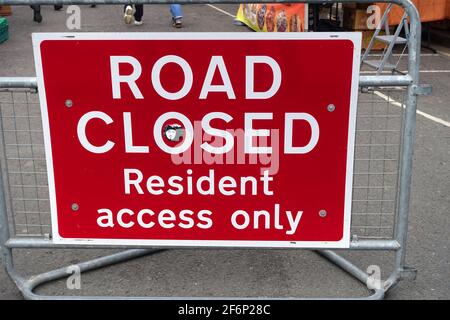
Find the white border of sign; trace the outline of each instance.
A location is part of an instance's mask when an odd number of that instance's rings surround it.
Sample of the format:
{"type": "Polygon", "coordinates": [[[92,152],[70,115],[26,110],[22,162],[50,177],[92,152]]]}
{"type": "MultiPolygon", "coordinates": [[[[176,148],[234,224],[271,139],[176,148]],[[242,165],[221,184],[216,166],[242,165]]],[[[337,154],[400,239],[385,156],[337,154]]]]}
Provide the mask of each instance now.
{"type": "Polygon", "coordinates": [[[328,32],[313,33],[308,32],[298,33],[234,33],[212,32],[210,33],[33,33],[32,38],[42,118],[50,199],[50,204],[52,228],[52,242],[59,244],[92,245],[120,245],[162,247],[234,247],[257,248],[348,248],[350,244],[350,236],[353,172],[354,148],[358,90],[361,44],[361,33],[355,32],[332,33],[328,32]],[[342,239],[334,242],[322,241],[259,241],[255,240],[249,241],[221,240],[160,240],[138,239],[88,239],[62,238],[58,232],[56,196],[52,158],[50,130],[40,48],[41,42],[47,40],[65,40],[69,41],[78,40],[349,40],[353,42],[354,49],[348,133],[347,156],[347,164],[344,212],[344,235],[342,239]]]}

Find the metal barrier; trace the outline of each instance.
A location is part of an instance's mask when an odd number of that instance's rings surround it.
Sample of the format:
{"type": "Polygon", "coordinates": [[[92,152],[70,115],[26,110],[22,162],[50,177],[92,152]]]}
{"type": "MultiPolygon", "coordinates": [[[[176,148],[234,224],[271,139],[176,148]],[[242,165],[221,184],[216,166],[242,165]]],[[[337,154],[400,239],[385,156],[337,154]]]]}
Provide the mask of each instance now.
{"type": "MultiPolygon", "coordinates": [[[[393,2],[404,7],[410,18],[411,32],[408,41],[408,72],[404,75],[359,76],[360,89],[357,121],[351,234],[352,238],[349,250],[382,250],[395,252],[394,269],[382,288],[374,289],[368,298],[380,299],[403,278],[415,278],[415,269],[406,267],[405,254],[410,195],[412,157],[416,117],[417,95],[427,93],[426,87],[419,86],[420,43],[421,27],[417,10],[409,0],[381,1],[377,2],[393,2]],[[390,96],[395,96],[397,101],[392,103],[390,96]]],[[[0,81],[1,166],[2,170],[0,185],[0,241],[3,263],[9,275],[27,299],[67,299],[71,298],[136,299],[136,297],[96,297],[40,296],[32,291],[41,284],[68,276],[65,268],[52,271],[28,278],[24,278],[18,275],[13,263],[13,250],[27,248],[94,248],[88,245],[64,245],[54,244],[51,239],[50,211],[41,118],[35,78],[10,78],[2,77],[0,81]]],[[[218,0],[24,0],[0,0],[0,4],[24,5],[35,4],[116,4],[131,3],[159,4],[176,3],[187,4],[265,2],[257,0],[244,1],[218,0]]],[[[84,272],[160,251],[162,248],[131,248],[127,245],[127,251],[79,264],[80,270],[84,272]]],[[[364,284],[369,280],[369,275],[333,251],[317,250],[320,254],[364,284]]],[[[303,1],[283,0],[277,2],[299,2],[318,3],[335,2],[326,0],[314,1],[303,1]]],[[[103,248],[125,248],[124,246],[108,245],[103,248]]],[[[167,299],[170,297],[144,297],[150,299],[167,299]]],[[[237,297],[218,297],[217,299],[237,299],[237,297]]],[[[195,299],[215,299],[214,297],[196,297],[195,299]]],[[[356,2],[367,3],[373,1],[361,0],[356,2]]],[[[354,2],[342,0],[338,2],[354,2]]]]}

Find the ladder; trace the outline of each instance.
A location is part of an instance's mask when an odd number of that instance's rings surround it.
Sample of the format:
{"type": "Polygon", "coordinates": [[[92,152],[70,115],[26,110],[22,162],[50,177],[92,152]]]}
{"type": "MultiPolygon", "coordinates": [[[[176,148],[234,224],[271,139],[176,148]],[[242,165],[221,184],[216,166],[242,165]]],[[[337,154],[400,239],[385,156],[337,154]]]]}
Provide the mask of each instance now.
{"type": "Polygon", "coordinates": [[[406,11],[403,15],[400,22],[395,31],[394,34],[390,34],[388,17],[393,5],[392,3],[389,3],[379,23],[376,28],[373,36],[361,60],[361,66],[365,64],[377,70],[377,74],[381,74],[385,69],[390,71],[393,73],[395,72],[400,59],[395,63],[393,61],[393,57],[392,52],[395,45],[404,45],[402,53],[406,50],[409,33],[409,28],[406,11]],[[370,52],[375,44],[375,40],[384,43],[386,46],[379,60],[368,60],[370,52]],[[385,35],[379,35],[382,27],[384,25],[385,35]],[[400,37],[400,33],[404,27],[405,38],[400,37]]]}

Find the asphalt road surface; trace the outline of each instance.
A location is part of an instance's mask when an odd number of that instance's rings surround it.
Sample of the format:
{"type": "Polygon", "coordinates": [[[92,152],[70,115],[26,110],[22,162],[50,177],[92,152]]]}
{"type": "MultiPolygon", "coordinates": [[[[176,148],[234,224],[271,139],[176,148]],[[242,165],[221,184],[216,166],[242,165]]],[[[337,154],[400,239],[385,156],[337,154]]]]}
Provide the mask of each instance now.
{"type": "MultiPolygon", "coordinates": [[[[358,297],[367,295],[368,291],[355,280],[311,251],[279,250],[240,250],[190,249],[186,250],[170,250],[82,275],[80,290],[68,290],[64,279],[38,288],[38,293],[53,295],[66,294],[99,295],[196,296],[338,296],[358,297]]],[[[418,269],[417,279],[413,281],[403,281],[388,294],[387,299],[450,299],[450,291],[450,175],[450,51],[441,47],[436,55],[424,49],[421,59],[421,82],[433,85],[433,94],[419,99],[419,110],[424,113],[417,115],[417,124],[407,256],[407,264],[418,269]]],[[[215,7],[204,5],[184,6],[184,25],[182,29],[174,29],[171,24],[168,6],[145,6],[144,24],[140,26],[126,25],[122,21],[122,6],[100,6],[96,8],[82,7],[81,32],[101,31],[108,32],[160,31],[175,32],[205,32],[214,31],[237,32],[251,32],[245,27],[233,25],[233,16],[237,10],[237,5],[220,5],[215,7]]],[[[35,76],[31,39],[31,32],[66,32],[67,15],[64,10],[55,12],[51,6],[44,6],[42,10],[44,20],[40,25],[32,21],[32,10],[28,7],[13,7],[14,13],[9,19],[10,27],[10,40],[0,45],[0,76],[35,76]]],[[[20,273],[30,275],[93,258],[116,250],[46,250],[19,250],[15,255],[15,262],[20,273]]],[[[364,269],[373,264],[379,265],[384,276],[389,275],[393,255],[380,252],[351,252],[343,254],[364,269]]],[[[22,299],[21,294],[2,268],[0,274],[0,299],[22,299]]]]}

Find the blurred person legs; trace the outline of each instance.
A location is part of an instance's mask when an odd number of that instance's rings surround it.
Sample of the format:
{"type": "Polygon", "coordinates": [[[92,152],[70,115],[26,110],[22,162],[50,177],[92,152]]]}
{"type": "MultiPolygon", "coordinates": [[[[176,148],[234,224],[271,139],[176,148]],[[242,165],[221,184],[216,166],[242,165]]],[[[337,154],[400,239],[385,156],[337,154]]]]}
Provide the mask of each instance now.
{"type": "MultiPolygon", "coordinates": [[[[142,19],[144,12],[143,5],[124,5],[124,22],[127,24],[131,24],[134,18],[134,25],[142,25],[142,19]]],[[[170,12],[172,16],[172,23],[174,27],[178,28],[182,28],[182,20],[183,16],[182,14],[181,5],[177,4],[171,4],[170,7],[170,12]]]]}
{"type": "Polygon", "coordinates": [[[172,17],[172,25],[177,28],[181,28],[182,26],[182,18],[183,18],[181,6],[180,4],[174,4],[170,5],[170,10],[172,17]]]}
{"type": "Polygon", "coordinates": [[[40,5],[33,5],[29,6],[33,9],[33,20],[39,23],[42,21],[42,16],[40,10],[40,5]]]}
{"type": "Polygon", "coordinates": [[[134,18],[134,24],[139,25],[143,24],[142,23],[143,11],[143,5],[135,5],[134,7],[131,5],[125,5],[124,8],[124,21],[126,24],[130,24],[133,20],[134,18]]]}
{"type": "MultiPolygon", "coordinates": [[[[33,9],[33,20],[39,23],[41,23],[43,18],[42,19],[41,10],[41,6],[39,5],[33,5],[29,6],[33,9]]],[[[54,10],[57,11],[61,10],[63,6],[61,5],[54,5],[54,10]]]]}
{"type": "Polygon", "coordinates": [[[133,6],[131,5],[125,5],[124,8],[124,21],[126,24],[130,24],[133,18],[133,6]]]}

